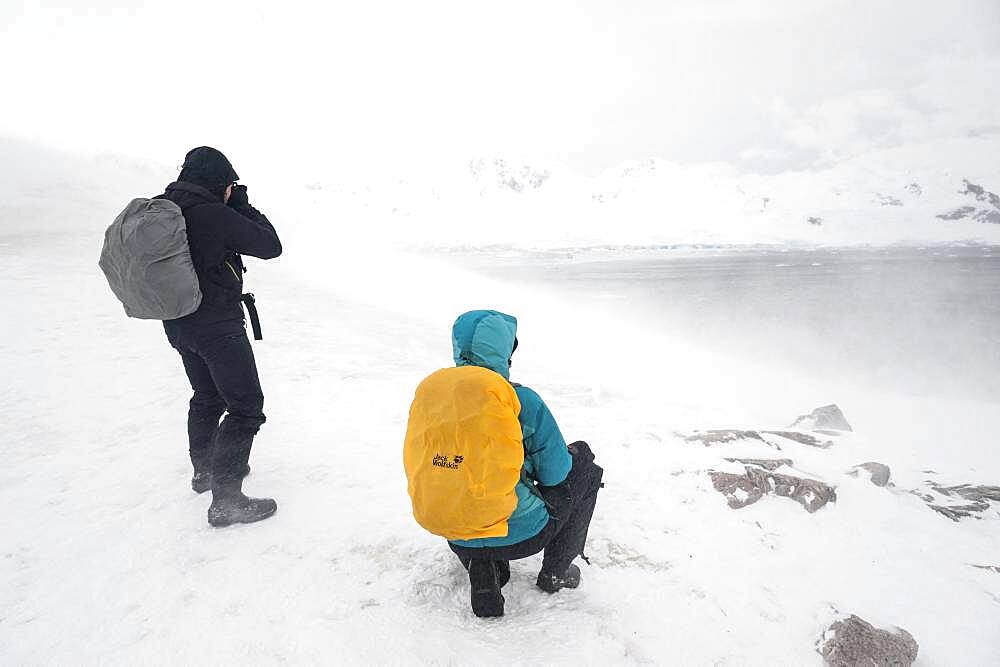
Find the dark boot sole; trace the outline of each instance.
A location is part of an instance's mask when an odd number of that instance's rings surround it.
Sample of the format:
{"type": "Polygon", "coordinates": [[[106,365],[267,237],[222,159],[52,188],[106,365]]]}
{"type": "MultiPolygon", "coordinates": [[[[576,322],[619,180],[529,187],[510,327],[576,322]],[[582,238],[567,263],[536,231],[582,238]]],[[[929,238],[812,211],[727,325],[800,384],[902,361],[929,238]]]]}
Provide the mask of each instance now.
{"type": "Polygon", "coordinates": [[[208,522],[213,528],[220,528],[234,525],[255,523],[266,519],[272,516],[276,513],[276,507],[270,511],[239,519],[231,519],[228,517],[213,516],[209,513],[208,522]]]}

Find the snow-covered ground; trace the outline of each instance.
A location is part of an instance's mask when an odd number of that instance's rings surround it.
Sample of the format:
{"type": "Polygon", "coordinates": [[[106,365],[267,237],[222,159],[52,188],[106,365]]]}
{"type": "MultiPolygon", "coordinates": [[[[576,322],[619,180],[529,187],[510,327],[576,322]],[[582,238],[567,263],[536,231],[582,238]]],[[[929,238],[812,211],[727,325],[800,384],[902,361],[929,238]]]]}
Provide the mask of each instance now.
{"type": "Polygon", "coordinates": [[[294,200],[254,196],[283,233],[286,255],[269,264],[250,260],[249,285],[258,296],[266,340],[255,345],[269,416],[255,444],[246,490],[278,499],[278,515],[260,524],[214,531],[204,520],[209,499],[190,492],[184,419],[189,390],[181,366],[156,323],[126,321],[96,266],[103,228],[131,195],[154,192],[171,175],[108,158],[85,177],[55,158],[47,179],[25,176],[0,197],[0,291],[6,307],[0,322],[0,363],[2,367],[0,501],[8,509],[0,520],[0,664],[273,663],[500,663],[820,664],[814,645],[836,616],[854,613],[878,625],[904,627],[920,642],[920,665],[985,665],[1000,662],[1000,574],[971,565],[1000,565],[1000,515],[995,502],[977,518],[950,521],[909,490],[932,494],[927,484],[1000,484],[995,438],[1000,412],[994,403],[892,394],[836,383],[801,368],[761,366],[670,332],[642,326],[625,302],[599,309],[551,286],[508,283],[390,248],[350,243],[350,210],[323,204],[323,189],[294,200]],[[607,472],[593,525],[581,589],[548,596],[533,588],[539,558],[513,563],[505,618],[483,622],[470,614],[465,573],[441,541],[420,531],[410,516],[400,448],[412,391],[423,376],[450,362],[449,326],[458,313],[477,306],[507,310],[522,320],[513,378],[536,388],[549,403],[568,438],[589,440],[607,472]],[[769,497],[735,511],[713,487],[708,470],[744,472],[730,457],[793,459],[779,471],[835,485],[838,500],[811,514],[789,498],[769,497]],[[708,447],[685,437],[696,430],[717,428],[780,429],[804,412],[836,400],[855,428],[825,450],[771,437],[782,449],[753,438],[708,447]],[[882,489],[846,471],[867,460],[890,465],[895,487],[882,489]]]}

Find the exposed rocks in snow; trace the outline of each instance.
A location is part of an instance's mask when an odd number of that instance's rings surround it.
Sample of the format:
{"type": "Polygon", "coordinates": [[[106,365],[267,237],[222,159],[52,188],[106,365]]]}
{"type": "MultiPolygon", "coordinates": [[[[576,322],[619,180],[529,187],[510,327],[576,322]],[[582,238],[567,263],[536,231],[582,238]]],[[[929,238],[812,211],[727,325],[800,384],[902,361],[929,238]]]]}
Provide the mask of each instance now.
{"type": "Polygon", "coordinates": [[[876,486],[883,487],[889,485],[891,473],[890,468],[884,464],[876,462],[866,462],[853,467],[848,474],[857,477],[860,471],[864,470],[869,473],[871,482],[876,486]]]}
{"type": "Polygon", "coordinates": [[[975,219],[980,222],[995,224],[1000,224],[1000,211],[990,211],[986,210],[984,211],[980,211],[976,214],[975,219]]]}
{"type": "Polygon", "coordinates": [[[984,187],[974,184],[967,180],[962,180],[966,188],[959,193],[973,196],[979,202],[985,203],[1000,211],[1000,196],[992,192],[986,191],[984,187]]]}
{"type": "Polygon", "coordinates": [[[761,431],[765,434],[774,435],[788,439],[807,446],[825,449],[834,445],[833,441],[827,440],[821,440],[809,434],[796,431],[761,431]]]}
{"type": "Polygon", "coordinates": [[[603,203],[617,199],[620,193],[614,192],[608,193],[596,193],[590,196],[593,200],[599,203],[603,203]]]}
{"type": "Polygon", "coordinates": [[[781,474],[748,464],[743,475],[716,471],[708,471],[716,490],[726,496],[729,506],[734,509],[739,509],[755,503],[768,493],[793,499],[801,504],[808,512],[813,513],[828,503],[837,501],[835,489],[821,481],[781,474]]]}
{"type": "Polygon", "coordinates": [[[831,447],[834,443],[829,440],[821,440],[810,434],[797,431],[751,430],[729,429],[717,429],[713,430],[697,431],[685,437],[686,442],[700,442],[706,446],[742,441],[755,440],[779,450],[782,449],[780,441],[765,436],[774,436],[812,447],[825,449],[831,447]]]}
{"type": "Polygon", "coordinates": [[[973,216],[977,209],[973,206],[961,206],[945,213],[939,214],[936,217],[943,220],[953,221],[968,218],[973,216]]]}
{"type": "Polygon", "coordinates": [[[784,465],[789,467],[793,465],[793,460],[784,458],[780,459],[765,459],[743,458],[726,458],[725,460],[729,462],[740,463],[759,467],[769,471],[773,471],[784,465]]]}
{"type": "Polygon", "coordinates": [[[819,217],[811,216],[807,218],[807,222],[812,225],[817,226],[821,226],[823,223],[823,218],[819,217]]]}
{"type": "Polygon", "coordinates": [[[918,183],[914,182],[909,184],[904,188],[911,194],[920,197],[923,193],[923,189],[918,183]]]}
{"type": "Polygon", "coordinates": [[[707,446],[718,444],[723,444],[743,440],[756,440],[768,444],[761,435],[757,431],[732,429],[718,429],[714,430],[698,431],[684,438],[686,442],[700,442],[707,446]]]}
{"type": "Polygon", "coordinates": [[[470,161],[469,166],[470,171],[475,178],[479,179],[485,176],[495,177],[495,184],[499,187],[509,189],[516,192],[520,192],[526,189],[539,189],[550,176],[547,170],[537,170],[527,165],[513,165],[500,158],[489,161],[481,159],[470,161]]]}
{"type": "Polygon", "coordinates": [[[929,504],[929,507],[945,517],[957,522],[961,519],[974,517],[975,514],[985,510],[989,506],[982,506],[978,504],[946,506],[929,504]]]}
{"type": "MultiPolygon", "coordinates": [[[[931,509],[956,522],[964,518],[972,518],[981,519],[983,514],[989,511],[994,503],[1000,504],[1000,486],[974,485],[966,484],[944,487],[929,481],[930,487],[923,491],[911,491],[925,501],[931,509]]],[[[996,513],[1000,517],[1000,510],[996,513]]]]}
{"type": "Polygon", "coordinates": [[[810,430],[817,430],[826,429],[838,431],[853,431],[852,427],[847,421],[841,409],[835,404],[831,404],[814,409],[810,414],[800,416],[791,424],[790,428],[800,428],[810,430]]]}
{"type": "Polygon", "coordinates": [[[875,201],[882,206],[903,206],[903,202],[896,198],[889,195],[884,195],[880,193],[875,193],[875,201]]]}
{"type": "Polygon", "coordinates": [[[938,215],[939,219],[951,221],[966,219],[971,219],[985,223],[1000,224],[1000,196],[987,190],[982,186],[963,179],[964,189],[958,193],[971,198],[981,205],[964,205],[938,215]]]}
{"type": "Polygon", "coordinates": [[[973,564],[972,567],[989,571],[994,572],[1000,574],[1000,565],[979,565],[973,564]]]}
{"type": "Polygon", "coordinates": [[[918,654],[919,646],[911,634],[902,628],[895,628],[891,630],[880,629],[852,614],[849,618],[835,622],[824,634],[817,646],[817,650],[823,656],[825,663],[836,667],[875,666],[909,666],[914,662],[918,654]]]}

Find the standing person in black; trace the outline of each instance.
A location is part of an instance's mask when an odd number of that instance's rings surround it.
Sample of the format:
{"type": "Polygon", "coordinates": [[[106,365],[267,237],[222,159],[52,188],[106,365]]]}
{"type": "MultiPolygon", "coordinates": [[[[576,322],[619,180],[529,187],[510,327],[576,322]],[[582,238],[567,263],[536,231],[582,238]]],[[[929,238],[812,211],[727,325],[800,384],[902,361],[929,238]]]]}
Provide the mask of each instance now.
{"type": "Polygon", "coordinates": [[[220,152],[205,146],[189,151],[177,181],[169,185],[161,197],[176,203],[183,212],[192,259],[203,297],[200,307],[190,315],[163,323],[169,343],[179,352],[193,391],[188,414],[189,453],[194,469],[192,488],[197,492],[213,491],[207,520],[214,526],[255,522],[273,515],[278,507],[273,499],[249,498],[242,493],[242,480],[249,472],[248,460],[254,436],[264,422],[263,396],[251,345],[246,333],[243,309],[243,254],[267,260],[281,255],[282,247],[274,228],[263,214],[249,204],[246,186],[237,183],[238,177],[229,160],[220,152]]]}

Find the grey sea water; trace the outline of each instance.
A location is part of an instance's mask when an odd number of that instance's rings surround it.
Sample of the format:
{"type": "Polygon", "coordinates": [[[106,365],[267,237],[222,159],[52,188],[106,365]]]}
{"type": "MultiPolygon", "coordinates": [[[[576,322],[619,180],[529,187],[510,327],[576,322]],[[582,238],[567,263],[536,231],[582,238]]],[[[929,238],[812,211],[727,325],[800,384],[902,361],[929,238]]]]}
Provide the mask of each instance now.
{"type": "Polygon", "coordinates": [[[940,397],[1000,401],[1000,247],[963,246],[959,247],[787,250],[671,250],[595,255],[564,253],[473,253],[460,255],[461,264],[495,277],[565,290],[597,308],[612,303],[649,326],[691,338],[728,354],[900,392],[940,397]]]}

